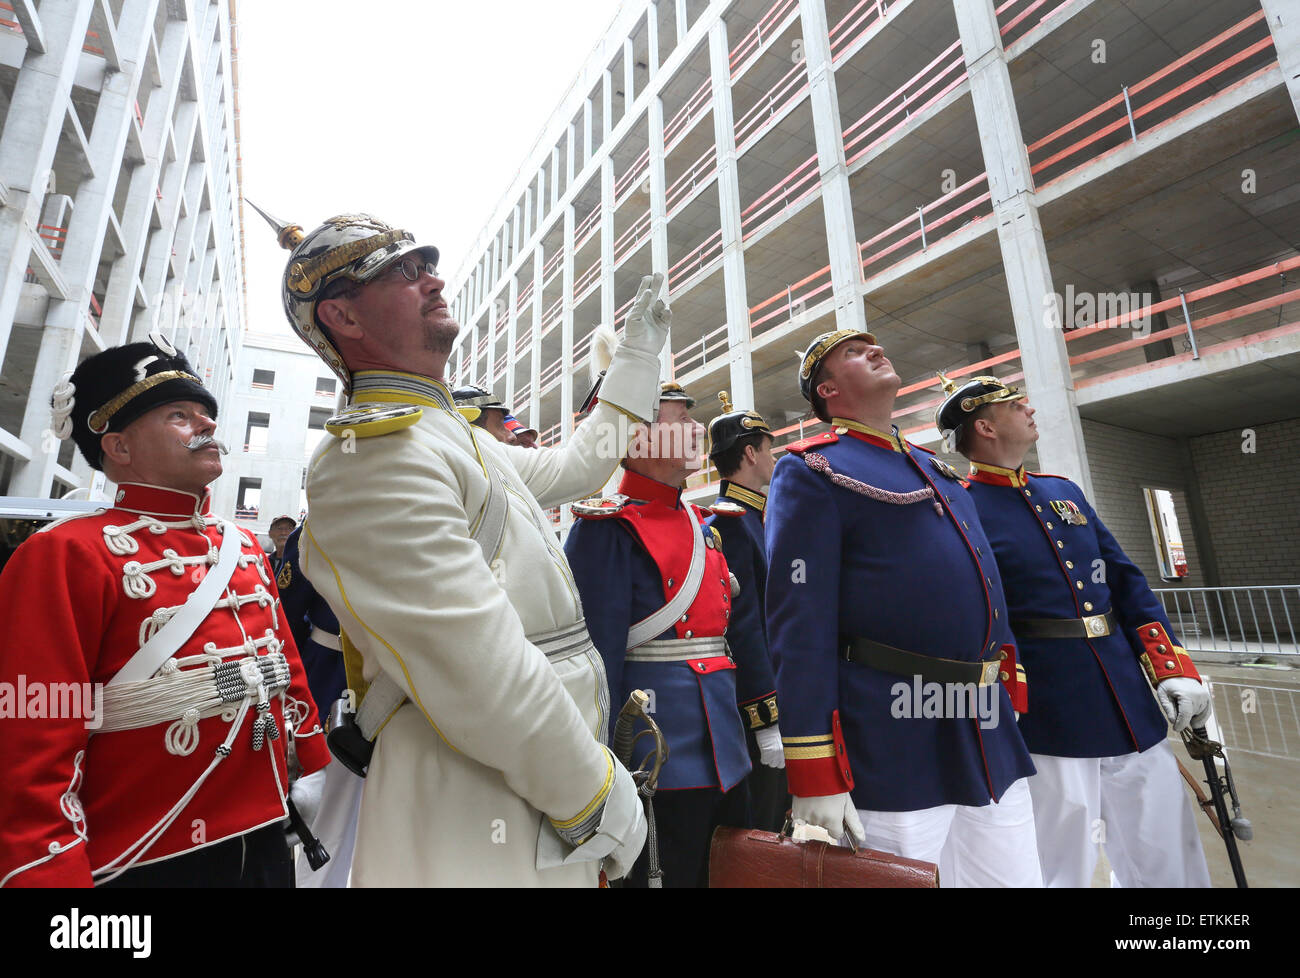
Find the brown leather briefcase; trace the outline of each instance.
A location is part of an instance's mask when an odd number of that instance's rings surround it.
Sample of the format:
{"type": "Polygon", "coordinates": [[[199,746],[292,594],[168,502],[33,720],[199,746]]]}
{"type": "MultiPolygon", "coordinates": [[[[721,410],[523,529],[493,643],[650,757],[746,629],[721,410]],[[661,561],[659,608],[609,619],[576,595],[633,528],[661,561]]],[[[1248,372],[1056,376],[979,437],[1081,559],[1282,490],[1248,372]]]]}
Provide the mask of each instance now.
{"type": "Polygon", "coordinates": [[[787,835],[765,831],[721,827],[716,829],[710,844],[709,888],[938,888],[938,870],[935,864],[863,848],[855,851],[821,841],[794,842],[787,835]]]}

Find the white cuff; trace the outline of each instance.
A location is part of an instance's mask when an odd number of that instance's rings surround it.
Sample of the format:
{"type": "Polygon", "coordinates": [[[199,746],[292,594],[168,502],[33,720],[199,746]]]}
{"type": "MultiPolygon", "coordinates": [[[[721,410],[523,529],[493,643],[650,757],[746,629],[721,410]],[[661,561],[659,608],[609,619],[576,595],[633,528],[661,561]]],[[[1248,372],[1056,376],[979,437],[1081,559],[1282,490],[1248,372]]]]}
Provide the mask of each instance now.
{"type": "Polygon", "coordinates": [[[610,364],[600,388],[599,399],[640,421],[653,421],[660,392],[660,362],[657,356],[620,345],[610,364]]]}

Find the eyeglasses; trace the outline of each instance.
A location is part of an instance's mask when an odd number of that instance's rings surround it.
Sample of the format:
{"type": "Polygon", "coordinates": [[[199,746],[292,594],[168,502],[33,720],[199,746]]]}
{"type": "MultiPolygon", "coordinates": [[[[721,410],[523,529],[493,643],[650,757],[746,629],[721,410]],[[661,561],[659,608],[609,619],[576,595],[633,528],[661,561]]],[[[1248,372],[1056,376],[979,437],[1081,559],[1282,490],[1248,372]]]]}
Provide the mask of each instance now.
{"type": "Polygon", "coordinates": [[[384,273],[385,276],[391,275],[394,270],[399,270],[407,281],[414,282],[418,281],[421,271],[425,272],[431,277],[437,277],[437,267],[435,263],[427,261],[419,262],[412,258],[408,257],[402,259],[384,273]]]}

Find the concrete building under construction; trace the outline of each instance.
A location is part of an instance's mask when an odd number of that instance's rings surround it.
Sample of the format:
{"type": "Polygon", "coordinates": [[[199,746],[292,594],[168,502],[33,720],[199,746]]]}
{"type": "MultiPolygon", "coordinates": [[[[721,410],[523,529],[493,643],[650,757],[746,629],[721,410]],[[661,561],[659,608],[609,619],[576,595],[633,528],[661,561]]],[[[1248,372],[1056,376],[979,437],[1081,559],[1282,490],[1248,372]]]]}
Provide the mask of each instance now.
{"type": "MultiPolygon", "coordinates": [[[[957,377],[989,372],[1025,386],[1039,414],[1038,466],[1080,481],[1120,540],[1151,577],[1200,588],[1294,583],[1300,516],[1286,501],[1300,471],[1300,406],[1300,293],[1289,280],[1300,266],[1300,129],[1300,23],[1279,0],[894,0],[634,0],[623,5],[452,283],[462,334],[451,364],[455,381],[490,385],[553,442],[567,435],[587,384],[586,361],[594,324],[621,322],[643,273],[666,270],[674,316],[668,372],[697,396],[700,421],[718,413],[717,390],[765,414],[781,444],[819,430],[795,384],[795,354],[823,329],[851,327],[874,331],[903,379],[895,422],[911,440],[943,451],[932,417],[940,396],[936,370],[957,377]],[[1186,574],[1160,564],[1145,489],[1168,490],[1185,549],[1186,574]]],[[[1291,588],[1291,620],[1300,626],[1300,595],[1291,588]]],[[[710,499],[706,472],[691,495],[710,499]]]]}
{"type": "Polygon", "coordinates": [[[73,0],[59,3],[3,0],[0,11],[0,495],[52,498],[91,485],[91,471],[69,442],[59,443],[50,432],[50,394],[56,384],[84,358],[111,346],[140,340],[157,329],[187,356],[218,400],[225,404],[240,349],[244,312],[233,8],[233,0],[73,0]]]}

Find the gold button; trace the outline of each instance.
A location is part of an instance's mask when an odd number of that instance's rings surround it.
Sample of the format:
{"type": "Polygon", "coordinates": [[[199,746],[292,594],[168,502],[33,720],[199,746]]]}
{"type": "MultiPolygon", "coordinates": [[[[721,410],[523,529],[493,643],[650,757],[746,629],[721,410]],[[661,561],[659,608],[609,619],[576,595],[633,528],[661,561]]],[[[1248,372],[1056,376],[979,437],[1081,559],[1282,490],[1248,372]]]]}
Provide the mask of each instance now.
{"type": "Polygon", "coordinates": [[[1084,609],[1087,611],[1092,611],[1094,606],[1091,602],[1084,602],[1084,609]]]}
{"type": "Polygon", "coordinates": [[[994,618],[997,619],[999,618],[999,610],[995,608],[994,611],[994,618]]]}
{"type": "Polygon", "coordinates": [[[1073,569],[1074,565],[1072,561],[1067,560],[1066,565],[1068,569],[1073,569]]]}
{"type": "Polygon", "coordinates": [[[1000,650],[998,656],[999,660],[1006,660],[1008,657],[1008,653],[1004,650],[1000,650]]]}
{"type": "Polygon", "coordinates": [[[669,578],[666,585],[670,588],[674,587],[675,583],[674,579],[669,578]]]}
{"type": "Polygon", "coordinates": [[[965,528],[969,529],[969,525],[966,521],[962,520],[962,526],[965,528]]]}
{"type": "Polygon", "coordinates": [[[1042,507],[1040,504],[1036,504],[1035,507],[1036,511],[1041,512],[1042,512],[1042,507]]]}
{"type": "Polygon", "coordinates": [[[1168,651],[1166,646],[1163,644],[1159,644],[1157,647],[1157,651],[1163,653],[1168,651]]]}
{"type": "Polygon", "coordinates": [[[1046,526],[1049,530],[1050,529],[1054,528],[1052,523],[1047,521],[1046,526]]]}
{"type": "Polygon", "coordinates": [[[1004,682],[1009,679],[1009,674],[1005,671],[1000,671],[999,676],[1000,680],[1004,682]]]}
{"type": "Polygon", "coordinates": [[[1149,637],[1159,637],[1159,630],[1156,628],[1150,628],[1149,631],[1149,637]]]}
{"type": "Polygon", "coordinates": [[[693,633],[690,629],[685,632],[685,638],[689,639],[693,637],[693,633]]]}
{"type": "Polygon", "coordinates": [[[1084,586],[1082,581],[1076,581],[1076,585],[1077,589],[1082,590],[1084,586]]]}
{"type": "Polygon", "coordinates": [[[1059,540],[1055,542],[1059,549],[1063,549],[1064,545],[1062,541],[1059,540]]]}
{"type": "Polygon", "coordinates": [[[697,664],[698,668],[701,672],[706,672],[706,665],[702,662],[697,664]]]}
{"type": "Polygon", "coordinates": [[[1165,666],[1166,668],[1171,670],[1175,668],[1175,663],[1172,661],[1166,661],[1165,666]]]}
{"type": "Polygon", "coordinates": [[[684,622],[688,621],[689,616],[688,613],[684,613],[681,617],[680,621],[684,622]]]}
{"type": "Polygon", "coordinates": [[[1032,496],[1032,492],[1026,488],[1025,490],[1025,494],[1027,497],[1032,496]]]}
{"type": "Polygon", "coordinates": [[[996,641],[994,641],[990,646],[990,651],[994,650],[995,649],[997,645],[996,641]]]}
{"type": "Polygon", "coordinates": [[[977,554],[981,556],[982,556],[982,548],[978,546],[977,547],[977,554]]]}

